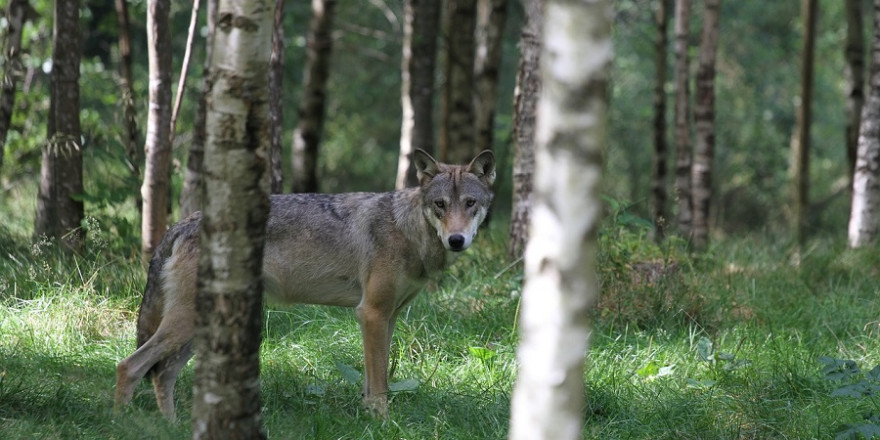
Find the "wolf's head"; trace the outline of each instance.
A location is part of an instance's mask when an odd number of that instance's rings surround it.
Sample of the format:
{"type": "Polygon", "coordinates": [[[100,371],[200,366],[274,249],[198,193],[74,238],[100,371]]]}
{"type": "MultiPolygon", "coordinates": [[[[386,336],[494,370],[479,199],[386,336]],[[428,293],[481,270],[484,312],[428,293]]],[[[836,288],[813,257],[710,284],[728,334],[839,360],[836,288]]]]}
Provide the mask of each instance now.
{"type": "Polygon", "coordinates": [[[478,227],[486,217],[493,196],[492,185],[495,179],[495,161],[493,153],[488,150],[481,152],[467,166],[441,164],[422,149],[416,149],[413,154],[413,161],[418,173],[421,191],[423,213],[428,222],[434,227],[445,248],[451,251],[462,251],[468,248],[476,235],[478,227]]]}

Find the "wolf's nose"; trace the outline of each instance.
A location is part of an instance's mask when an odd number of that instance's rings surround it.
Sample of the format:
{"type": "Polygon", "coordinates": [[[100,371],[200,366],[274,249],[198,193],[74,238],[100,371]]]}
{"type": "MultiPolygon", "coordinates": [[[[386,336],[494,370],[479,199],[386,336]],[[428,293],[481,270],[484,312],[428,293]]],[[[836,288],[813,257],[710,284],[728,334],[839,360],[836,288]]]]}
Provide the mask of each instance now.
{"type": "Polygon", "coordinates": [[[465,243],[465,239],[463,235],[459,234],[453,234],[448,238],[448,242],[451,250],[458,251],[462,250],[465,243]]]}

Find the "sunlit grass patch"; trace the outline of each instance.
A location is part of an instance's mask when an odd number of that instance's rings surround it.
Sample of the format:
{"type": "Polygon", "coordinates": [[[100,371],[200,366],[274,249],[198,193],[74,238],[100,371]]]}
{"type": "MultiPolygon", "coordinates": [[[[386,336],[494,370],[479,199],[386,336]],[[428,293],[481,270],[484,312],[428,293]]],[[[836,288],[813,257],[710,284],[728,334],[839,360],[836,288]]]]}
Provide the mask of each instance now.
{"type": "MultiPolygon", "coordinates": [[[[877,409],[867,396],[833,396],[834,390],[851,384],[825,378],[821,358],[853,361],[862,371],[851,379],[855,384],[880,362],[877,256],[870,252],[855,252],[821,241],[795,261],[784,245],[770,246],[751,238],[729,241],[698,257],[674,246],[664,249],[639,240],[600,258],[603,288],[586,366],[587,403],[583,438],[826,438],[871,424],[877,409]],[[654,260],[678,265],[671,272],[632,272],[659,268],[638,266],[654,260]]],[[[264,423],[270,438],[503,438],[508,430],[510,398],[516,372],[517,315],[523,280],[521,262],[509,263],[506,258],[506,224],[482,231],[475,246],[443,278],[429,284],[398,320],[391,353],[390,420],[373,419],[362,407],[363,351],[359,327],[351,309],[315,306],[269,306],[264,313],[261,380],[264,423]]],[[[16,258],[0,263],[0,282],[4,283],[0,306],[0,423],[4,438],[183,438],[189,436],[194,362],[181,373],[175,395],[179,420],[166,422],[158,412],[149,381],[140,384],[131,404],[117,414],[112,411],[116,363],[134,351],[135,322],[145,274],[139,262],[93,246],[86,256],[62,257],[14,237],[0,237],[12,244],[8,252],[16,258]]]]}

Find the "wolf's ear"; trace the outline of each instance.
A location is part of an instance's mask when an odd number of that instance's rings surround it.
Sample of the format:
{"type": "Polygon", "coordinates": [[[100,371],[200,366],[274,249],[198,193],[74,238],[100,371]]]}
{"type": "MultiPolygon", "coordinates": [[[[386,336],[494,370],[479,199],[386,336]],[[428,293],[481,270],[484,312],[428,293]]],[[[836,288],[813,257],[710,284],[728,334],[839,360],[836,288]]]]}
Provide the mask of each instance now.
{"type": "Polygon", "coordinates": [[[426,179],[429,180],[439,173],[440,170],[437,162],[433,157],[423,150],[416,148],[412,154],[412,160],[417,172],[417,177],[420,183],[425,183],[426,179]]]}
{"type": "Polygon", "coordinates": [[[466,171],[474,174],[487,185],[490,186],[494,183],[496,175],[495,170],[495,160],[494,155],[491,150],[484,150],[472,160],[466,171]]]}

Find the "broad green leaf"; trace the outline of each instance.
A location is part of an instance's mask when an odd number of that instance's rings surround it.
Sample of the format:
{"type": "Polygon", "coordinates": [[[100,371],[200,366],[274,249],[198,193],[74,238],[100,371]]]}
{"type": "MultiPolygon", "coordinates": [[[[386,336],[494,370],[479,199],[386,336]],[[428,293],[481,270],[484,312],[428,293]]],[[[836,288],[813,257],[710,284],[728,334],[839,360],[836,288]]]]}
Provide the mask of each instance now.
{"type": "Polygon", "coordinates": [[[715,380],[706,379],[704,380],[696,380],[689,377],[686,381],[687,388],[691,388],[695,389],[706,390],[712,388],[716,384],[715,380]]]}
{"type": "Polygon", "coordinates": [[[636,370],[636,374],[644,378],[646,378],[657,375],[660,369],[658,365],[654,361],[650,361],[650,362],[641,368],[636,370]]]}
{"type": "Polygon", "coordinates": [[[340,362],[336,362],[336,367],[340,372],[344,380],[349,383],[355,385],[359,385],[361,381],[362,374],[354,368],[348,365],[344,364],[340,362]]]}
{"type": "Polygon", "coordinates": [[[741,369],[752,365],[752,361],[747,359],[732,359],[723,365],[722,369],[726,371],[733,371],[741,369]]]}
{"type": "Polygon", "coordinates": [[[393,383],[389,385],[389,390],[393,392],[412,392],[417,390],[420,384],[418,380],[414,379],[405,379],[405,380],[393,383]]]}
{"type": "Polygon", "coordinates": [[[856,383],[840,387],[833,391],[830,395],[833,397],[849,397],[858,398],[871,396],[880,392],[880,385],[870,383],[867,381],[863,380],[856,383]]]}
{"type": "Polygon", "coordinates": [[[874,424],[861,424],[859,425],[847,425],[848,429],[842,431],[835,436],[835,440],[860,439],[869,439],[880,438],[880,425],[874,424]]]}
{"type": "Polygon", "coordinates": [[[701,359],[707,362],[711,362],[715,360],[714,355],[714,350],[712,341],[705,337],[701,337],[697,342],[696,347],[697,352],[701,359]]]}
{"type": "Polygon", "coordinates": [[[599,196],[603,200],[609,205],[610,209],[611,212],[615,212],[619,210],[620,208],[620,203],[615,199],[614,198],[603,194],[599,196]]]}
{"type": "Polygon", "coordinates": [[[821,356],[818,360],[826,365],[822,370],[824,377],[828,380],[837,381],[849,378],[850,377],[859,374],[861,371],[855,361],[838,359],[825,356],[821,356]]]}
{"type": "Polygon", "coordinates": [[[652,222],[637,215],[628,212],[624,212],[619,215],[618,220],[621,225],[627,226],[631,226],[647,230],[653,228],[654,226],[652,222]]]}
{"type": "Polygon", "coordinates": [[[880,365],[877,365],[871,370],[865,374],[865,377],[871,381],[880,382],[880,365]]]}
{"type": "Polygon", "coordinates": [[[315,396],[324,396],[326,392],[326,390],[324,386],[313,384],[311,384],[306,387],[306,392],[308,395],[315,396]]]}
{"type": "Polygon", "coordinates": [[[662,367],[654,361],[651,361],[643,367],[636,371],[638,375],[645,378],[649,380],[653,380],[662,377],[670,375],[674,372],[675,365],[664,366],[662,367]]]}
{"type": "Polygon", "coordinates": [[[656,377],[662,377],[670,375],[674,372],[675,367],[675,363],[671,365],[663,367],[660,368],[656,375],[656,377]]]}
{"type": "Polygon", "coordinates": [[[496,352],[490,349],[482,347],[470,347],[469,351],[471,355],[484,362],[488,361],[496,356],[496,352]]]}
{"type": "Polygon", "coordinates": [[[722,352],[718,352],[720,353],[717,353],[717,359],[720,360],[730,361],[734,359],[735,355],[731,353],[722,352]]]}

